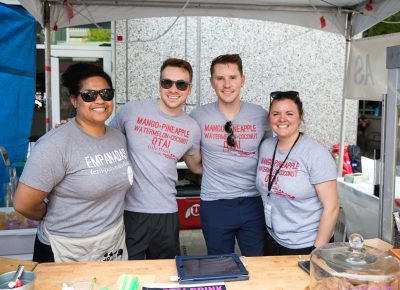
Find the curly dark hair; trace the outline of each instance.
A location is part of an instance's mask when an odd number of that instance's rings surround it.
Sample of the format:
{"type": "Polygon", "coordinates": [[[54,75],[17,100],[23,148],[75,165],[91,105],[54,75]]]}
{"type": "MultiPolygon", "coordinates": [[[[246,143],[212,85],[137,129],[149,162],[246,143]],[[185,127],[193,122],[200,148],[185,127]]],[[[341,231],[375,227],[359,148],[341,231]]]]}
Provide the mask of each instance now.
{"type": "Polygon", "coordinates": [[[104,78],[110,87],[113,88],[112,82],[110,76],[100,67],[94,64],[88,63],[77,63],[68,67],[66,71],[62,75],[62,85],[68,89],[70,95],[77,97],[82,87],[82,82],[90,77],[94,77],[96,76],[104,78]]]}

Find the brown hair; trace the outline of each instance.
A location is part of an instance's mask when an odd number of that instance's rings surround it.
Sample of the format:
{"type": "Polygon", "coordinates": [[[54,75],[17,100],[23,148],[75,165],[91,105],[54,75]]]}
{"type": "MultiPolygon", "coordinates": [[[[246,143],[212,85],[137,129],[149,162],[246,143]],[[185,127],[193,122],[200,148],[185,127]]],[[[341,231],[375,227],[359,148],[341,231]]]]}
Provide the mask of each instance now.
{"type": "Polygon", "coordinates": [[[193,71],[192,67],[189,62],[186,61],[186,60],[174,58],[167,58],[163,63],[160,69],[160,78],[161,80],[163,70],[167,67],[176,67],[181,68],[185,70],[189,73],[190,81],[191,83],[192,81],[193,75],[193,71]]]}
{"type": "Polygon", "coordinates": [[[210,68],[210,73],[212,78],[213,76],[214,70],[214,66],[217,64],[227,64],[229,63],[236,64],[240,73],[241,76],[243,76],[243,71],[242,60],[239,54],[224,54],[226,55],[221,55],[213,59],[210,68]]]}
{"type": "Polygon", "coordinates": [[[296,105],[299,112],[300,117],[303,117],[304,114],[302,101],[301,100],[297,91],[274,91],[276,92],[271,92],[270,97],[270,103],[269,112],[270,112],[272,105],[275,101],[279,101],[287,99],[293,101],[296,105]]]}

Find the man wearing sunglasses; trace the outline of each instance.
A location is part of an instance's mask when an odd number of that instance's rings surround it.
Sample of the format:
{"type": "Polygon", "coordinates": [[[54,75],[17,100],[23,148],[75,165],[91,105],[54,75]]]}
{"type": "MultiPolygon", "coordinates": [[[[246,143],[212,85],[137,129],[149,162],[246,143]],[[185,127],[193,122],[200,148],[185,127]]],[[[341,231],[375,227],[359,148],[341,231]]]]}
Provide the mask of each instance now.
{"type": "Polygon", "coordinates": [[[129,259],[153,259],[172,258],[180,254],[179,235],[179,219],[176,199],[177,163],[182,157],[193,172],[202,173],[200,149],[200,129],[195,121],[182,111],[182,106],[191,92],[192,87],[191,83],[193,74],[191,65],[183,59],[168,59],[161,65],[159,88],[160,96],[158,100],[142,101],[131,101],[120,108],[110,125],[120,130],[126,135],[130,157],[134,173],[134,179],[132,187],[125,200],[126,204],[124,218],[126,230],[126,241],[129,259]]]}
{"type": "Polygon", "coordinates": [[[201,224],[209,254],[233,253],[236,238],[242,255],[249,256],[260,256],[264,254],[264,242],[265,226],[263,205],[261,197],[256,188],[256,174],[258,155],[258,148],[262,140],[270,134],[270,129],[267,123],[267,112],[260,106],[241,101],[240,92],[245,80],[243,73],[241,57],[237,54],[220,55],[213,60],[210,68],[211,78],[211,84],[218,98],[217,102],[204,105],[192,111],[191,115],[199,124],[202,132],[201,149],[202,154],[203,174],[201,189],[201,224]]]}

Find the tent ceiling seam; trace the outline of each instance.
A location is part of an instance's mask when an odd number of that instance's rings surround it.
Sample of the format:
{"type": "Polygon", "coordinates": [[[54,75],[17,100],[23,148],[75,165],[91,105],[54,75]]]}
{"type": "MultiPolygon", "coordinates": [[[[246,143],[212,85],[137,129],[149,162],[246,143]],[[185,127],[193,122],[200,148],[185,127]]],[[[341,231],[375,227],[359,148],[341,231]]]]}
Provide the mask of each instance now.
{"type": "MultiPolygon", "coordinates": [[[[207,3],[192,1],[190,1],[186,8],[199,9],[206,9],[243,10],[270,11],[295,12],[312,12],[316,9],[311,5],[307,6],[296,6],[251,4],[249,3],[245,4],[225,3],[207,3]]],[[[168,3],[161,1],[125,1],[114,1],[119,6],[123,6],[138,7],[142,8],[146,7],[153,8],[155,7],[160,8],[173,8],[182,9],[183,2],[168,2],[168,3]]],[[[340,10],[342,12],[356,12],[353,8],[349,7],[329,6],[318,6],[314,5],[320,13],[336,13],[340,10]]],[[[109,2],[94,0],[95,1],[87,0],[69,0],[68,3],[72,5],[85,5],[112,6],[109,2]]],[[[47,3],[58,5],[64,1],[50,1],[47,3]]]]}

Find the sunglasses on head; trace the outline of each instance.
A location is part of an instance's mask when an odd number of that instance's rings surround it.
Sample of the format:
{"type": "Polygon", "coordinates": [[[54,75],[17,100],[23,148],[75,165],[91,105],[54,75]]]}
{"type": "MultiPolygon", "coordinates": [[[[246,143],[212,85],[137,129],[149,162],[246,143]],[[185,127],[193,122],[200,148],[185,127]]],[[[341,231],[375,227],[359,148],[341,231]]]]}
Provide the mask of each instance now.
{"type": "Polygon", "coordinates": [[[234,133],[232,127],[232,123],[231,121],[227,121],[224,126],[225,132],[230,134],[227,137],[227,144],[232,147],[236,146],[235,145],[234,133]]]}
{"type": "Polygon", "coordinates": [[[171,81],[173,80],[167,79],[161,79],[160,82],[161,87],[164,89],[170,89],[175,83],[176,88],[181,91],[185,91],[191,83],[187,82],[183,80],[171,81]]]}
{"type": "Polygon", "coordinates": [[[299,92],[295,91],[275,91],[270,93],[270,106],[271,104],[273,99],[292,99],[298,97],[299,97],[299,92]]]}
{"type": "Polygon", "coordinates": [[[95,90],[82,90],[79,92],[84,102],[92,102],[96,100],[98,95],[105,101],[109,101],[113,100],[115,90],[110,88],[109,89],[95,90]]]}

